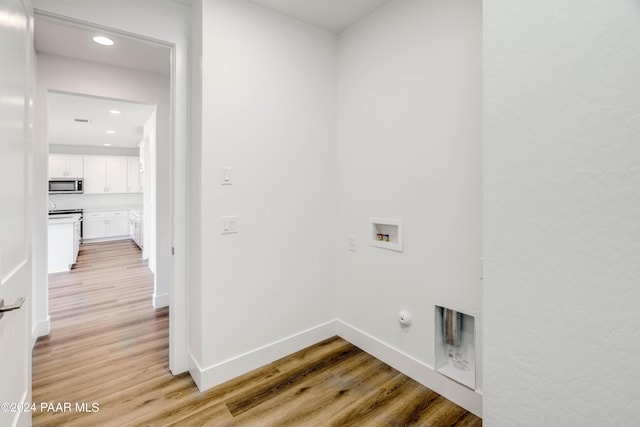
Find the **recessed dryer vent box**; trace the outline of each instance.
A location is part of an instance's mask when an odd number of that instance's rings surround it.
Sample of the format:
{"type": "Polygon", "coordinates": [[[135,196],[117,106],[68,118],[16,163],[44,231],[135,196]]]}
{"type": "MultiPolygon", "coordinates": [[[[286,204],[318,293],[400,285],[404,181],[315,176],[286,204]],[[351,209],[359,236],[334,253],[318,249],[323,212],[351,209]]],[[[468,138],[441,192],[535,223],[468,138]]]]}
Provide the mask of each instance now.
{"type": "Polygon", "coordinates": [[[459,316],[456,320],[459,324],[459,333],[454,341],[451,333],[447,334],[445,330],[444,308],[439,306],[435,306],[435,349],[436,371],[474,390],[476,386],[476,365],[475,342],[475,317],[463,313],[457,312],[459,316]]]}
{"type": "Polygon", "coordinates": [[[370,245],[372,246],[399,251],[403,251],[403,223],[401,219],[396,219],[374,218],[370,218],[371,226],[371,236],[370,245]]]}

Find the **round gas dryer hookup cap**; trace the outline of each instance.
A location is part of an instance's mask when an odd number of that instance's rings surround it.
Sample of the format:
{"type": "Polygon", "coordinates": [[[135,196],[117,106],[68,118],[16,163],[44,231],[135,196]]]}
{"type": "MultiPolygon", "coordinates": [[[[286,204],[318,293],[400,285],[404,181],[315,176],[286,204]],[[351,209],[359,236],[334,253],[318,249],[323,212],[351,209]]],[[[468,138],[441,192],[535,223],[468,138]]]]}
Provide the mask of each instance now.
{"type": "Polygon", "coordinates": [[[410,326],[412,321],[410,312],[406,310],[401,310],[399,314],[399,322],[404,326],[410,326]]]}

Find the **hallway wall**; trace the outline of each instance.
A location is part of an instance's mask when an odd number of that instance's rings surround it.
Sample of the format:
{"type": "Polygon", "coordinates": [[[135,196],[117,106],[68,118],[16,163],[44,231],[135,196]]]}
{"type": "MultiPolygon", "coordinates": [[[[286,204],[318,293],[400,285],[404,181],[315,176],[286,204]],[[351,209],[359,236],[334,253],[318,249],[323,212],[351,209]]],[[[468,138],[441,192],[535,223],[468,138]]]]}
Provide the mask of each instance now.
{"type": "Polygon", "coordinates": [[[212,0],[197,3],[193,8],[202,8],[201,22],[193,26],[202,29],[202,85],[193,105],[194,122],[203,126],[194,132],[192,183],[192,225],[191,269],[201,281],[192,283],[192,321],[196,329],[191,333],[190,347],[192,362],[190,369],[200,387],[205,388],[283,356],[331,335],[320,326],[335,319],[335,262],[336,122],[335,35],[286,17],[243,0],[212,0]],[[221,217],[238,215],[238,234],[222,234],[221,217]],[[233,185],[221,185],[222,167],[233,167],[233,185]]]}
{"type": "Polygon", "coordinates": [[[543,2],[484,0],[484,154],[485,358],[484,423],[489,426],[570,425],[574,426],[637,425],[640,412],[640,371],[636,362],[640,347],[640,162],[640,48],[640,5],[637,1],[543,2]]]}

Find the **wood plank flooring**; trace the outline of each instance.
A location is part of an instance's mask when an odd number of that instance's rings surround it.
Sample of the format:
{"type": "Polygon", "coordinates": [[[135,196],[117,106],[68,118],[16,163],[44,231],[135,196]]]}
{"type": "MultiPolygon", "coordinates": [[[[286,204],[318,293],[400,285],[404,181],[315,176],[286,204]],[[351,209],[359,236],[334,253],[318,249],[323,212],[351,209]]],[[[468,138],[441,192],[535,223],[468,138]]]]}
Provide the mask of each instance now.
{"type": "Polygon", "coordinates": [[[33,426],[363,426],[482,426],[482,420],[338,337],[329,339],[202,393],[198,391],[188,374],[173,377],[168,370],[168,309],[154,310],[151,305],[153,278],[137,247],[130,241],[83,244],[78,262],[72,272],[50,275],[50,309],[52,328],[50,336],[38,339],[33,356],[33,399],[38,409],[33,415],[33,426]],[[42,402],[55,404],[47,410],[39,410],[42,402]],[[77,411],[76,404],[86,403],[85,411],[77,411]],[[71,410],[65,410],[64,403],[71,403],[71,410]]]}

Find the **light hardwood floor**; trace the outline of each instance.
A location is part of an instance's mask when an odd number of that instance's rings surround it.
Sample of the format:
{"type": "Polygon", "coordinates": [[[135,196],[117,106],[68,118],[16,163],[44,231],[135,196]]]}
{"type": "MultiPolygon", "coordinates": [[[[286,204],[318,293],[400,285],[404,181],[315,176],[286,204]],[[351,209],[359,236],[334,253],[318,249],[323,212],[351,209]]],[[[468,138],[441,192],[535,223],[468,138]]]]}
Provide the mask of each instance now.
{"type": "Polygon", "coordinates": [[[480,419],[338,337],[329,339],[202,393],[198,391],[188,374],[173,377],[168,370],[168,309],[154,310],[151,306],[153,278],[137,247],[129,241],[83,245],[76,267],[69,273],[50,275],[50,309],[52,328],[50,336],[38,340],[33,355],[33,399],[39,410],[41,402],[60,403],[59,410],[35,411],[33,421],[35,426],[361,426],[481,426],[480,419]],[[86,409],[100,409],[96,412],[77,411],[76,404],[86,403],[86,409]],[[71,410],[65,410],[64,403],[71,403],[71,410]]]}

